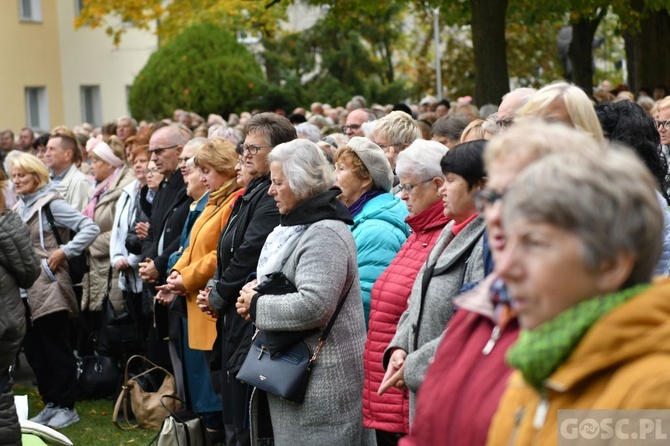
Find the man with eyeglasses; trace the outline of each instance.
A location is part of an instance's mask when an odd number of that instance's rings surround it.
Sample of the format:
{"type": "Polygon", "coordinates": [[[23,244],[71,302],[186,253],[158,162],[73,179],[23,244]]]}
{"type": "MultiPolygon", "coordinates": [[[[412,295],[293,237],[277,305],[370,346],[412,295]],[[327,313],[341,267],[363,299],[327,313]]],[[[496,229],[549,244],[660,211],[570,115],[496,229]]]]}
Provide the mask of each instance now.
{"type": "Polygon", "coordinates": [[[346,134],[349,139],[355,136],[365,137],[362,126],[365,122],[375,121],[375,116],[372,112],[365,109],[356,109],[349,113],[346,119],[345,125],[341,127],[342,132],[346,134]]]}
{"type": "Polygon", "coordinates": [[[249,276],[255,273],[261,251],[267,237],[280,222],[280,215],[273,197],[267,194],[271,183],[267,157],[273,147],[297,138],[296,130],[287,118],[271,113],[260,113],[251,117],[245,125],[245,138],[242,157],[248,174],[253,177],[242,196],[237,199],[227,224],[219,240],[217,259],[217,271],[197,300],[202,311],[218,314],[217,327],[221,347],[221,391],[223,402],[223,419],[229,446],[245,446],[250,444],[248,421],[248,408],[251,389],[234,378],[246,356],[253,332],[251,323],[238,316],[235,304],[242,288],[249,280],[249,276]]]}
{"type": "MultiPolygon", "coordinates": [[[[654,118],[655,120],[655,125],[659,133],[661,141],[661,151],[665,157],[666,161],[670,161],[670,96],[667,96],[659,102],[654,118]]],[[[668,168],[670,172],[670,166],[668,168]]]]}

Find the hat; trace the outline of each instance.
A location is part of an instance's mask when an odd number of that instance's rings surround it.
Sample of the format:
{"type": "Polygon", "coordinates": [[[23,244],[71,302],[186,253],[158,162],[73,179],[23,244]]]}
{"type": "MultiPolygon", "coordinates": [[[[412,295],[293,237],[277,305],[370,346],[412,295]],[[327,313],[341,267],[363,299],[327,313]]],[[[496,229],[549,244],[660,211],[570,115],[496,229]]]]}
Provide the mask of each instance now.
{"type": "Polygon", "coordinates": [[[376,188],[389,192],[393,184],[393,172],[391,166],[382,149],[377,145],[368,139],[363,137],[352,137],[346,146],[353,150],[365,166],[369,172],[376,188]]]}

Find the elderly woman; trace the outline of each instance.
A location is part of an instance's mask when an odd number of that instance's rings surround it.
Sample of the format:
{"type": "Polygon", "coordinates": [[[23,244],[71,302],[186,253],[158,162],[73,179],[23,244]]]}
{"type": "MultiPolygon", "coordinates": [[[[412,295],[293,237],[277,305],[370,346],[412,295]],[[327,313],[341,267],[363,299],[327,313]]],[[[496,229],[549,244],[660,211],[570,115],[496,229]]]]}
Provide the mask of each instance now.
{"type": "Polygon", "coordinates": [[[583,154],[566,153],[553,155],[528,168],[505,194],[503,206],[507,244],[496,265],[496,269],[508,286],[522,331],[518,341],[507,353],[508,361],[515,370],[490,428],[488,444],[557,444],[558,411],[562,409],[669,409],[668,395],[670,389],[670,366],[668,329],[670,284],[666,281],[650,286],[650,279],[662,247],[663,217],[656,198],[654,180],[644,165],[630,152],[611,149],[605,153],[583,154]],[[620,217],[635,214],[635,218],[620,217]]]}
{"type": "MultiPolygon", "coordinates": [[[[135,179],[132,172],[125,162],[124,147],[120,139],[115,136],[110,136],[107,143],[100,138],[89,140],[87,147],[93,176],[96,184],[90,200],[83,214],[96,222],[100,229],[100,235],[88,249],[87,257],[89,269],[82,282],[83,292],[81,307],[83,311],[88,311],[93,317],[93,329],[97,328],[97,314],[102,308],[102,299],[108,287],[107,279],[110,266],[110,243],[117,201],[123,192],[123,188],[135,179]]],[[[121,291],[118,287],[118,270],[113,270],[110,299],[115,304],[122,300],[121,291]]]]}
{"type": "Polygon", "coordinates": [[[514,125],[510,130],[492,140],[487,146],[484,157],[488,179],[486,188],[476,195],[475,201],[486,222],[487,240],[483,250],[485,270],[488,275],[477,287],[453,299],[458,310],[449,323],[444,337],[427,372],[417,399],[416,412],[410,434],[401,440],[401,446],[416,446],[428,444],[435,446],[447,446],[455,444],[482,445],[486,443],[489,426],[512,369],[505,363],[505,353],[518,337],[519,327],[504,283],[492,270],[505,245],[501,213],[503,196],[518,175],[529,165],[550,154],[571,151],[601,153],[605,148],[583,133],[560,124],[549,124],[541,122],[514,125]]]}
{"type": "Polygon", "coordinates": [[[304,402],[297,404],[271,395],[255,395],[251,413],[256,415],[259,399],[266,396],[271,417],[252,418],[252,444],[258,444],[258,433],[263,430],[259,424],[271,420],[274,442],[278,446],[317,444],[357,445],[374,444],[371,433],[363,428],[361,408],[361,391],[363,376],[362,356],[365,339],[365,332],[356,262],[356,246],[347,225],[352,223],[351,216],[345,206],[337,200],[338,190],[328,190],[333,183],[333,172],[322,150],[309,141],[296,140],[274,147],[269,157],[272,184],[268,192],[274,199],[281,215],[281,224],[268,236],[259,260],[257,276],[262,284],[268,274],[281,271],[296,288],[297,292],[281,295],[263,295],[254,291],[255,281],[244,286],[236,306],[240,315],[250,317],[260,330],[275,331],[312,330],[304,340],[314,348],[341,298],[345,300],[331,332],[312,369],[304,402]],[[329,251],[338,255],[324,255],[324,246],[329,251]]]}
{"type": "Polygon", "coordinates": [[[26,329],[25,309],[21,297],[21,289],[29,289],[40,275],[40,264],[33,249],[28,229],[16,213],[6,209],[3,191],[6,187],[5,174],[0,171],[0,305],[3,310],[0,314],[0,343],[3,347],[0,351],[0,437],[5,445],[21,445],[21,431],[14,404],[14,397],[11,390],[11,382],[8,368],[13,365],[17,354],[22,344],[26,329]]]}
{"type": "Polygon", "coordinates": [[[335,185],[341,189],[340,200],[348,207],[353,219],[352,231],[356,244],[364,312],[366,323],[369,317],[370,307],[370,295],[373,284],[394,258],[409,234],[409,230],[404,220],[407,216],[407,209],[400,200],[389,193],[392,187],[393,175],[390,164],[383,150],[366,138],[352,137],[345,147],[338,149],[334,157],[337,180],[335,185]]]}
{"type": "Polygon", "coordinates": [[[186,318],[182,319],[182,363],[185,368],[187,392],[193,411],[204,415],[210,429],[221,429],[221,403],[214,392],[209,378],[208,361],[216,336],[216,319],[199,310],[196,300],[200,290],[204,288],[207,282],[215,273],[217,261],[217,246],[218,238],[229,219],[238,186],[235,173],[238,156],[234,146],[230,141],[218,138],[214,138],[205,144],[197,153],[194,159],[194,171],[189,178],[187,189],[192,188],[197,182],[204,184],[209,194],[204,197],[206,205],[192,227],[187,246],[180,258],[174,266],[167,280],[168,290],[185,295],[186,303],[186,318]]]}
{"type": "Polygon", "coordinates": [[[599,141],[604,141],[599,121],[591,101],[584,91],[577,87],[564,82],[555,82],[544,87],[532,95],[523,107],[518,111],[516,120],[520,121],[529,118],[541,118],[549,122],[560,122],[579,130],[599,141]]]}
{"type": "Polygon", "coordinates": [[[445,182],[440,167],[440,161],[448,149],[441,144],[433,141],[417,140],[397,156],[396,172],[400,178],[401,199],[406,203],[409,214],[405,221],[412,228],[412,233],[390,264],[375,282],[372,290],[369,329],[364,352],[365,376],[363,398],[364,423],[367,428],[376,429],[378,446],[397,444],[397,438],[409,432],[409,402],[407,393],[399,389],[392,389],[380,396],[377,392],[385,373],[382,363],[383,353],[395,334],[399,319],[406,308],[414,280],[440,234],[450,219],[444,215],[444,209],[438,191],[445,182]]]}
{"type": "Polygon", "coordinates": [[[142,281],[139,275],[139,264],[142,259],[138,254],[131,254],[126,246],[126,240],[130,230],[134,224],[138,206],[140,202],[141,190],[147,184],[146,171],[150,156],[148,150],[148,145],[136,145],[131,154],[133,172],[136,179],[122,188],[122,193],[117,201],[110,239],[110,259],[112,267],[119,273],[118,286],[124,293],[130,293],[135,297],[134,301],[139,302],[142,289],[142,281]]]}
{"type": "Polygon", "coordinates": [[[452,148],[459,144],[463,131],[469,124],[468,118],[460,114],[451,114],[453,115],[444,116],[438,119],[433,125],[431,129],[431,134],[432,140],[441,143],[447,147],[452,148]]]}
{"type": "Polygon", "coordinates": [[[95,240],[100,230],[93,221],[71,207],[61,198],[50,180],[49,173],[43,163],[33,155],[22,153],[12,158],[10,167],[15,189],[19,199],[14,209],[29,228],[31,241],[35,252],[41,261],[42,270],[38,279],[31,287],[25,290],[27,297],[27,329],[24,347],[27,359],[37,378],[38,389],[46,407],[32,421],[57,428],[61,428],[80,421],[74,406],[77,394],[76,380],[77,368],[69,335],[70,318],[78,313],[77,303],[68,271],[67,259],[81,254],[95,240]],[[69,240],[70,230],[77,232],[73,239],[69,240]],[[53,227],[59,232],[57,237],[53,231],[53,227]],[[58,238],[65,243],[59,245],[58,238]]]}
{"type": "Polygon", "coordinates": [[[379,394],[398,379],[397,386],[406,385],[410,391],[410,423],[413,419],[416,393],[422,383],[428,366],[434,355],[445,328],[454,311],[453,299],[465,283],[479,282],[485,275],[482,255],[483,245],[484,221],[478,214],[473,197],[486,186],[486,179],[482,156],[486,141],[481,140],[458,145],[442,158],[441,165],[445,180],[440,190],[445,216],[451,219],[441,234],[414,282],[407,307],[401,317],[394,337],[387,348],[383,358],[386,371],[379,394]]]}

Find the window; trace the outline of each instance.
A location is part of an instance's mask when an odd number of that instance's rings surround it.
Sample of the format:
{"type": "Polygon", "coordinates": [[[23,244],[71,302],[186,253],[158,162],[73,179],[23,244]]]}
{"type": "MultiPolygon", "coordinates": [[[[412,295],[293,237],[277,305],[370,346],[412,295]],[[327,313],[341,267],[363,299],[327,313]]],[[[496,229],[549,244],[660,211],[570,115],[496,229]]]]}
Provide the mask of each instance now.
{"type": "Polygon", "coordinates": [[[25,90],[26,112],[26,117],[27,127],[41,131],[48,131],[50,127],[49,118],[49,112],[47,92],[46,87],[26,87],[25,90]]]}
{"type": "Polygon", "coordinates": [[[19,0],[19,7],[20,19],[21,21],[38,22],[42,22],[42,13],[41,0],[19,0]]]}
{"type": "Polygon", "coordinates": [[[75,12],[75,17],[79,17],[84,6],[84,4],[83,6],[84,0],[74,0],[75,12]]]}
{"type": "Polygon", "coordinates": [[[95,126],[102,126],[102,110],[100,92],[100,87],[96,85],[92,86],[81,86],[80,90],[81,96],[81,114],[83,122],[87,122],[95,126]]]}

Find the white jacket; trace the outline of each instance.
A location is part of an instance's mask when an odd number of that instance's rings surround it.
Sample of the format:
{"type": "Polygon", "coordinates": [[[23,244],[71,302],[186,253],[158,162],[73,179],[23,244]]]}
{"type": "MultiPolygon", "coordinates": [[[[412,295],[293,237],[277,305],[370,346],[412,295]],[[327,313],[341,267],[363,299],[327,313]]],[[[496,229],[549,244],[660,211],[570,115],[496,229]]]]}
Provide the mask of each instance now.
{"type": "Polygon", "coordinates": [[[74,208],[81,212],[84,210],[88,203],[91,191],[91,184],[85,174],[83,173],[73,164],[63,179],[58,186],[58,190],[63,199],[74,208]]]}
{"type": "Polygon", "coordinates": [[[132,269],[120,274],[119,273],[118,285],[120,289],[137,293],[141,292],[142,288],[142,281],[139,275],[139,264],[142,256],[129,253],[126,248],[125,243],[129,228],[134,219],[136,198],[140,188],[139,180],[135,180],[125,186],[116,204],[114,221],[110,241],[110,257],[111,265],[114,266],[117,261],[124,258],[127,259],[132,269]],[[131,289],[128,290],[126,284],[126,276],[131,289]]]}

